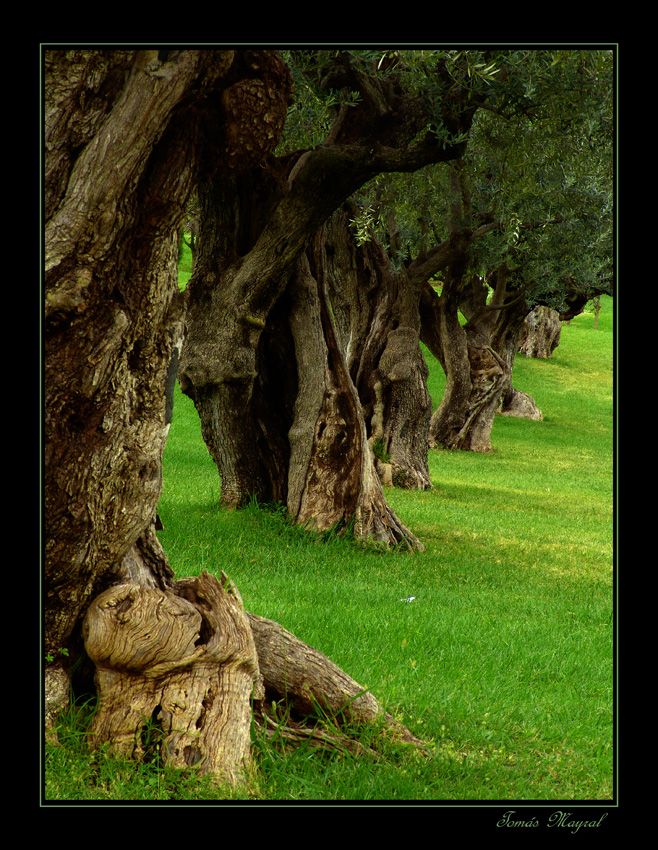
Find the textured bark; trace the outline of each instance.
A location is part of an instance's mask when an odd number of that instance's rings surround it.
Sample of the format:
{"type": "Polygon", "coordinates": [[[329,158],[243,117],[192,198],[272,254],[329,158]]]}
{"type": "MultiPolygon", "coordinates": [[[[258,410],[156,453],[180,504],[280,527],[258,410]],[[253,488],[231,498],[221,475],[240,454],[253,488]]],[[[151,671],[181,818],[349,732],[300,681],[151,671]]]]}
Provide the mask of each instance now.
{"type": "Polygon", "coordinates": [[[417,538],[402,525],[387,504],[368,443],[361,405],[338,342],[326,289],[326,276],[322,264],[322,234],[316,240],[315,275],[304,258],[299,261],[292,288],[291,326],[295,342],[298,365],[299,386],[294,419],[289,435],[291,450],[288,502],[289,513],[301,524],[308,524],[320,531],[352,524],[357,538],[387,546],[403,545],[412,549],[423,549],[417,538]]]}
{"type": "MultiPolygon", "coordinates": [[[[261,175],[227,184],[222,176],[200,191],[202,209],[198,256],[188,290],[188,331],[179,374],[180,388],[194,400],[201,417],[204,437],[221,475],[221,503],[234,508],[254,496],[264,500],[286,498],[286,441],[279,436],[286,421],[292,422],[296,379],[284,377],[278,406],[271,404],[277,382],[267,370],[267,347],[274,340],[270,317],[281,303],[292,268],[328,218],[362,183],[383,170],[414,170],[430,162],[446,161],[460,154],[464,145],[440,147],[429,133],[420,143],[413,140],[430,115],[425,99],[404,94],[387,80],[368,80],[358,75],[350,80],[363,95],[363,102],[350,114],[341,110],[325,144],[282,160],[269,159],[261,175]],[[252,179],[258,191],[244,191],[245,180],[252,179]],[[242,222],[252,223],[247,233],[242,222]],[[269,339],[263,337],[270,323],[269,339]]],[[[388,536],[385,527],[397,525],[390,510],[374,507],[382,498],[371,490],[364,502],[364,491],[348,496],[345,507],[361,499],[356,526],[365,533],[388,536]],[[378,512],[387,517],[382,525],[371,518],[378,512]]],[[[324,80],[350,79],[355,72],[343,56],[324,80]]],[[[451,127],[462,132],[469,128],[473,113],[466,109],[459,118],[445,116],[451,127]]],[[[401,433],[409,401],[404,398],[397,400],[401,433]]],[[[331,413],[339,437],[343,413],[331,413]]],[[[337,495],[338,491],[329,481],[323,492],[337,495]]],[[[318,512],[302,511],[300,518],[319,517],[318,512]]],[[[321,454],[324,444],[318,439],[315,446],[321,454]]],[[[320,462],[312,468],[316,476],[321,468],[320,462]]],[[[400,526],[393,534],[407,536],[400,526]]]]}
{"type": "Polygon", "coordinates": [[[304,255],[298,262],[290,284],[290,324],[295,347],[298,378],[298,393],[295,401],[294,416],[289,433],[290,453],[287,508],[289,513],[300,525],[309,524],[318,531],[345,526],[355,515],[361,482],[363,457],[367,449],[354,391],[348,380],[333,334],[333,329],[326,303],[319,290],[322,285],[311,273],[307,259],[304,255]]]}
{"type": "MultiPolygon", "coordinates": [[[[180,344],[185,305],[178,295],[176,268],[178,241],[189,198],[199,180],[215,170],[227,181],[252,168],[276,145],[285,112],[287,92],[259,82],[269,69],[275,77],[284,68],[275,51],[75,51],[47,51],[46,78],[45,474],[45,603],[46,651],[52,658],[45,675],[47,725],[66,704],[72,679],[63,659],[79,657],[79,637],[96,666],[99,706],[90,734],[94,746],[110,741],[121,753],[147,758],[154,742],[167,764],[195,767],[233,783],[249,765],[250,694],[259,684],[257,658],[251,628],[236,596],[209,576],[177,581],[155,534],[154,517],[161,490],[161,459],[167,428],[166,388],[172,356],[180,344]]],[[[263,315],[273,308],[272,283],[295,255],[286,253],[288,218],[280,216],[245,263],[233,264],[227,280],[238,280],[226,321],[234,336],[229,359],[200,364],[223,375],[218,384],[235,389],[238,400],[252,374],[261,337],[274,347],[276,334],[263,334],[263,315]]],[[[202,389],[214,382],[211,373],[198,383],[202,389]]]]}
{"type": "MultiPolygon", "coordinates": [[[[382,708],[374,696],[321,653],[304,643],[276,622],[248,613],[248,617],[258,654],[263,692],[257,709],[260,722],[267,728],[281,731],[281,725],[266,712],[269,704],[283,700],[289,712],[288,723],[303,718],[328,718],[338,721],[342,728],[379,725],[398,741],[419,746],[424,744],[382,708]]],[[[289,739],[302,737],[297,723],[294,728],[289,727],[289,739]]],[[[349,749],[354,749],[345,736],[337,742],[349,749]]],[[[327,743],[327,737],[316,731],[320,744],[327,743]]]]}
{"type": "Polygon", "coordinates": [[[317,714],[321,711],[337,716],[342,714],[347,723],[373,723],[380,715],[382,711],[375,697],[319,652],[306,644],[276,622],[248,613],[248,617],[257,649],[265,700],[283,699],[293,706],[298,716],[317,714]]]}
{"type": "Polygon", "coordinates": [[[467,414],[460,430],[448,448],[487,453],[492,451],[491,434],[494,418],[500,407],[502,396],[510,379],[510,373],[504,360],[489,346],[477,347],[468,345],[468,355],[471,377],[471,389],[467,414]]]}
{"type": "Polygon", "coordinates": [[[440,446],[451,447],[463,428],[467,413],[472,386],[466,335],[459,321],[459,285],[461,270],[449,267],[444,276],[444,284],[440,297],[432,292],[425,291],[423,301],[423,339],[441,364],[446,376],[446,384],[444,394],[431,418],[429,444],[432,449],[440,446]]]}
{"type": "MultiPolygon", "coordinates": [[[[69,647],[73,630],[91,597],[125,558],[135,558],[136,542],[148,534],[161,491],[161,458],[165,433],[165,379],[181,323],[176,269],[178,234],[187,201],[202,166],[200,158],[208,122],[208,105],[195,109],[195,98],[218,87],[231,64],[234,51],[175,51],[162,56],[156,51],[73,51],[46,51],[45,68],[46,223],[45,320],[45,442],[44,463],[46,652],[57,660],[46,670],[46,694],[55,693],[66,660],[59,650],[69,647]]],[[[156,584],[166,582],[171,572],[157,560],[156,584]]]]}
{"type": "Polygon", "coordinates": [[[439,336],[442,348],[442,361],[447,375],[446,392],[442,401],[433,415],[430,430],[430,445],[485,453],[492,451],[491,432],[495,415],[500,409],[502,399],[510,384],[511,368],[505,357],[507,342],[508,321],[515,298],[507,302],[507,271],[503,269],[496,274],[492,299],[487,303],[485,287],[478,278],[471,278],[464,290],[461,281],[463,272],[458,263],[447,274],[437,312],[441,323],[439,336]],[[467,322],[462,328],[458,318],[458,309],[467,317],[467,322]]]}
{"type": "Polygon", "coordinates": [[[561,322],[558,312],[548,307],[539,305],[526,316],[524,326],[519,343],[519,352],[526,356],[544,359],[549,359],[559,344],[561,331],[561,322]]]}
{"type": "MultiPolygon", "coordinates": [[[[557,335],[552,337],[556,346],[559,341],[560,325],[557,313],[541,306],[530,312],[525,299],[520,299],[509,310],[502,313],[494,334],[493,344],[505,360],[511,375],[517,351],[524,349],[523,339],[529,344],[528,331],[534,324],[536,315],[546,312],[553,313],[557,323],[557,335]]],[[[500,414],[542,422],[543,416],[535,400],[527,393],[515,389],[510,382],[502,395],[500,414]]],[[[548,336],[544,337],[548,347],[553,343],[548,343],[548,336]]],[[[556,324],[551,324],[554,332],[556,324]]]]}
{"type": "MultiPolygon", "coordinates": [[[[221,474],[223,503],[233,507],[254,496],[265,499],[285,497],[285,440],[278,438],[269,457],[266,437],[277,433],[292,414],[296,381],[286,380],[274,421],[267,414],[277,381],[261,373],[267,361],[267,342],[262,339],[273,312],[281,302],[292,267],[322,226],[340,205],[370,178],[384,171],[413,171],[428,164],[452,160],[465,150],[465,143],[443,145],[429,132],[422,133],[434,116],[435,108],[425,96],[409,92],[395,81],[395,74],[370,76],[346,53],[336,53],[324,68],[320,84],[325,89],[351,89],[361,96],[355,108],[340,108],[325,142],[315,148],[263,163],[265,172],[252,180],[260,191],[246,193],[241,185],[216,184],[203,190],[199,257],[189,287],[188,334],[181,363],[180,386],[195,402],[204,423],[204,436],[221,474]],[[228,236],[228,248],[218,237],[220,220],[231,225],[223,230],[228,236]],[[224,197],[221,209],[212,199],[224,197]]],[[[444,125],[458,136],[469,131],[475,107],[457,107],[447,100],[442,109],[444,125]]]]}
{"type": "Polygon", "coordinates": [[[362,747],[352,735],[359,726],[375,726],[399,742],[421,747],[424,743],[380,707],[377,699],[326,657],[275,622],[244,611],[239,594],[223,574],[221,583],[206,571],[198,577],[178,581],[165,591],[130,583],[115,585],[94,599],[82,624],[85,649],[95,665],[98,706],[87,736],[92,750],[108,744],[115,754],[138,761],[159,759],[162,764],[179,769],[193,767],[202,775],[210,774],[219,783],[233,785],[245,781],[251,770],[252,721],[291,744],[308,741],[317,746],[359,751],[362,747]]]}
{"type": "MultiPolygon", "coordinates": [[[[288,330],[276,304],[285,286],[286,277],[273,280],[242,259],[253,250],[270,208],[281,197],[281,185],[266,169],[231,178],[219,177],[199,190],[200,213],[199,254],[187,291],[187,333],[179,371],[180,388],[192,398],[200,417],[204,439],[220,475],[222,505],[236,508],[254,496],[263,501],[284,501],[287,457],[285,438],[290,421],[289,398],[295,387],[285,388],[286,362],[291,356],[288,330]],[[272,377],[276,367],[281,380],[272,377]]],[[[291,259],[282,262],[283,271],[291,259]]],[[[287,250],[281,240],[281,251],[287,250]]]]}
{"type": "Polygon", "coordinates": [[[405,271],[395,274],[384,248],[374,236],[363,245],[357,245],[348,223],[353,210],[335,214],[325,227],[322,245],[322,258],[336,321],[339,341],[363,409],[369,444],[374,453],[377,470],[383,483],[413,489],[431,489],[428,462],[428,436],[432,405],[427,388],[428,368],[420,348],[420,323],[419,302],[424,280],[411,278],[405,271]]]}
{"type": "Polygon", "coordinates": [[[170,590],[161,591],[133,584],[117,585],[95,598],[88,611],[83,626],[84,647],[96,666],[98,706],[88,734],[93,748],[109,742],[116,753],[136,760],[153,755],[156,749],[164,764],[178,768],[193,767],[231,785],[244,778],[250,759],[251,735],[251,694],[258,675],[258,662],[251,631],[239,599],[205,571],[200,577],[177,581],[170,590]]]}

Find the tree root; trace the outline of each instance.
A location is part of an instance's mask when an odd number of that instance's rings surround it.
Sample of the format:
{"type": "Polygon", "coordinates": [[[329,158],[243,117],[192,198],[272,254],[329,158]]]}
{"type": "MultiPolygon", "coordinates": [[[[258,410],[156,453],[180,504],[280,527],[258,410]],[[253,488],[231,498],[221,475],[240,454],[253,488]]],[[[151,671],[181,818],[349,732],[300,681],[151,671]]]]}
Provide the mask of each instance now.
{"type": "Polygon", "coordinates": [[[304,745],[352,754],[377,753],[373,741],[386,739],[422,750],[425,744],[380,707],[375,697],[319,652],[276,623],[245,611],[239,593],[223,572],[220,580],[205,571],[199,577],[177,580],[167,591],[125,581],[103,592],[91,604],[83,625],[86,652],[95,663],[98,707],[88,734],[92,749],[107,743],[125,757],[142,759],[146,756],[144,741],[155,733],[163,762],[177,768],[195,767],[201,774],[211,774],[232,785],[242,781],[249,770],[252,722],[269,741],[279,741],[285,747],[304,745]],[[357,736],[365,729],[369,743],[362,743],[357,736]]]}
{"type": "MultiPolygon", "coordinates": [[[[354,752],[363,751],[363,745],[349,735],[349,731],[364,727],[380,732],[383,738],[422,749],[427,745],[415,736],[390,714],[384,711],[372,694],[321,653],[304,643],[277,623],[247,612],[258,656],[262,688],[256,690],[255,713],[262,727],[269,733],[276,729],[288,743],[309,741],[312,746],[322,746],[354,752]],[[283,719],[271,717],[267,708],[273,704],[285,707],[283,719]]],[[[373,747],[365,747],[366,751],[374,752],[373,747]]]]}

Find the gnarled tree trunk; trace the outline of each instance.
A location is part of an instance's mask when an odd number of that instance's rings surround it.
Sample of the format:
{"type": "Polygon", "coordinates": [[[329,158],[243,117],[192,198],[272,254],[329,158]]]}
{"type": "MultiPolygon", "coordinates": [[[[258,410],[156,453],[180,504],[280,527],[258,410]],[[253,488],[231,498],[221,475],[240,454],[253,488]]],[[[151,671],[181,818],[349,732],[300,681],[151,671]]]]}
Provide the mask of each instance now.
{"type": "Polygon", "coordinates": [[[486,301],[486,289],[478,277],[471,278],[465,292],[461,290],[462,270],[457,262],[447,273],[437,309],[441,325],[440,339],[442,348],[441,360],[447,375],[445,396],[433,415],[430,430],[431,445],[486,453],[492,451],[491,434],[494,419],[511,379],[511,369],[502,353],[497,350],[498,345],[504,346],[505,334],[500,330],[505,327],[510,303],[506,303],[507,293],[506,287],[507,271],[503,268],[497,272],[494,294],[490,302],[486,301]],[[468,320],[462,328],[458,316],[459,308],[468,320]]]}
{"type": "Polygon", "coordinates": [[[357,538],[387,546],[402,544],[413,549],[422,549],[422,544],[400,522],[387,504],[369,446],[361,404],[339,345],[327,293],[324,263],[324,237],[319,233],[312,252],[314,274],[306,258],[299,260],[292,284],[291,323],[298,365],[298,394],[295,407],[295,417],[289,434],[291,450],[288,501],[289,512],[301,524],[309,523],[320,532],[352,523],[357,538]]]}
{"type": "Polygon", "coordinates": [[[221,481],[221,503],[228,508],[239,507],[254,496],[261,501],[286,501],[287,450],[285,437],[290,421],[290,406],[295,387],[285,387],[292,350],[286,315],[275,307],[286,285],[283,273],[294,258],[296,250],[288,251],[285,222],[271,228],[262,250],[254,250],[271,207],[282,197],[281,183],[265,169],[259,168],[238,176],[220,174],[199,189],[199,254],[186,292],[187,310],[187,332],[179,370],[180,388],[192,399],[199,414],[204,440],[216,465],[221,481]],[[283,255],[281,276],[267,277],[272,256],[283,255]]]}
{"type": "MultiPolygon", "coordinates": [[[[90,733],[93,746],[109,742],[122,753],[142,757],[154,741],[163,759],[174,766],[194,765],[232,783],[249,767],[251,693],[261,686],[259,656],[252,626],[235,593],[208,575],[177,581],[155,534],[154,517],[161,490],[161,459],[167,430],[166,385],[172,354],[179,345],[185,305],[178,296],[177,269],[178,240],[190,194],[207,167],[252,168],[279,140],[272,114],[278,97],[285,115],[285,90],[262,87],[257,76],[265,64],[276,75],[285,69],[274,50],[259,56],[227,50],[73,51],[46,51],[46,103],[45,444],[44,489],[45,526],[46,726],[50,730],[71,693],[71,665],[81,657],[83,643],[96,668],[98,708],[90,733]],[[247,144],[250,124],[245,104],[256,104],[258,143],[247,144]]],[[[227,323],[236,335],[262,329],[255,303],[232,303],[227,323]]],[[[238,345],[231,363],[214,366],[239,380],[250,373],[252,342],[247,335],[247,358],[238,345]]],[[[269,682],[286,694],[286,686],[272,675],[269,682]]],[[[273,247],[272,238],[263,249],[266,256],[273,247]]]]}
{"type": "Polygon", "coordinates": [[[178,233],[187,200],[197,178],[208,119],[207,106],[194,99],[219,88],[233,60],[233,51],[125,51],[53,50],[45,54],[46,225],[45,316],[45,454],[44,461],[46,654],[55,660],[46,669],[47,705],[57,709],[68,694],[68,660],[61,650],[72,649],[73,631],[93,595],[103,589],[124,560],[133,571],[150,559],[152,581],[162,586],[172,575],[159,557],[142,554],[152,549],[149,530],[161,492],[161,458],[165,434],[165,379],[182,320],[177,285],[178,233]]]}
{"type": "Polygon", "coordinates": [[[378,473],[383,483],[411,489],[431,489],[428,462],[428,436],[432,405],[427,388],[428,368],[420,348],[420,290],[424,282],[410,278],[406,272],[394,273],[389,257],[374,235],[362,245],[358,245],[349,225],[350,209],[335,214],[326,224],[322,246],[323,261],[340,343],[362,406],[369,443],[374,454],[378,473]]]}
{"type": "Polygon", "coordinates": [[[229,184],[224,178],[200,192],[202,212],[199,259],[189,289],[188,330],[179,377],[181,387],[194,401],[201,419],[204,438],[217,465],[222,485],[222,504],[236,508],[251,498],[283,502],[294,521],[320,531],[351,526],[357,536],[371,542],[421,548],[421,544],[397,519],[386,502],[374,468],[359,400],[337,341],[326,289],[323,246],[324,228],[311,240],[290,216],[278,181],[261,172],[256,177],[259,187],[257,200],[249,177],[229,184]],[[257,223],[267,205],[262,202],[267,193],[274,199],[283,199],[264,234],[256,227],[248,237],[240,238],[240,230],[228,228],[234,239],[222,255],[217,249],[216,226],[229,209],[231,218],[257,223]],[[263,258],[274,231],[288,237],[274,268],[263,258]],[[293,242],[288,236],[295,226],[298,230],[297,259],[292,259],[293,242]],[[223,261],[229,262],[220,280],[213,269],[221,269],[223,261]],[[301,251],[307,238],[311,244],[301,251]]]}
{"type": "Polygon", "coordinates": [[[251,695],[260,671],[251,629],[238,598],[205,571],[200,577],[178,581],[164,591],[133,584],[117,584],[93,600],[82,626],[86,652],[96,666],[98,705],[88,736],[93,749],[109,742],[116,753],[139,760],[156,752],[165,764],[176,768],[193,767],[231,785],[244,778],[250,762],[251,738],[251,695]]]}
{"type": "MultiPolygon", "coordinates": [[[[549,308],[537,308],[529,313],[527,305],[524,299],[520,299],[508,312],[502,313],[494,337],[494,346],[500,351],[508,366],[511,374],[513,370],[514,362],[518,350],[522,350],[524,345],[523,340],[529,329],[529,320],[537,310],[541,310],[549,308]]],[[[502,397],[499,413],[502,415],[528,419],[535,421],[543,421],[542,413],[533,397],[528,393],[515,389],[510,381],[502,397]]]]}
{"type": "MultiPolygon", "coordinates": [[[[344,516],[347,509],[360,505],[353,517],[357,532],[381,542],[397,522],[389,508],[380,511],[376,504],[386,501],[368,485],[358,493],[334,486],[329,468],[321,465],[329,439],[334,448],[344,432],[341,420],[353,431],[348,440],[362,458],[360,474],[345,481],[362,487],[370,477],[360,427],[345,417],[350,394],[343,391],[342,378],[323,396],[326,414],[322,427],[312,416],[307,423],[306,448],[314,454],[305,475],[315,477],[313,489],[297,481],[298,469],[286,474],[289,446],[286,422],[294,435],[299,431],[299,409],[294,410],[298,381],[285,366],[292,336],[276,332],[283,327],[284,305],[291,304],[286,288],[295,264],[327,220],[352,193],[377,173],[388,170],[414,170],[425,164],[449,160],[461,154],[465,143],[443,146],[429,133],[418,143],[415,138],[431,117],[429,102],[391,84],[391,79],[370,77],[352,67],[348,56],[341,55],[327,72],[322,85],[351,86],[363,96],[356,109],[340,109],[325,144],[280,160],[268,159],[253,183],[257,191],[243,191],[248,180],[227,182],[222,174],[200,192],[202,209],[198,256],[188,290],[187,336],[179,373],[180,388],[193,399],[201,418],[204,437],[221,475],[221,503],[234,508],[252,497],[293,501],[292,515],[304,522],[312,516],[314,525],[325,528],[331,517],[344,516]],[[326,495],[324,506],[315,499],[312,507],[301,511],[296,493],[326,495]],[[291,498],[287,492],[293,477],[295,492],[291,498]],[[312,442],[309,436],[317,424],[318,432],[312,442]]],[[[456,134],[469,130],[473,112],[469,107],[457,118],[447,106],[446,122],[456,134]]],[[[401,527],[390,536],[390,543],[412,539],[401,527]]],[[[327,336],[331,370],[339,368],[327,336]]],[[[399,413],[405,405],[398,399],[399,413]]],[[[334,373],[326,387],[337,379],[334,373]]]]}
{"type": "Polygon", "coordinates": [[[521,331],[518,350],[527,357],[534,357],[544,359],[549,359],[559,344],[561,332],[561,323],[559,313],[555,310],[546,306],[538,305],[525,317],[524,326],[521,331]]]}
{"type": "Polygon", "coordinates": [[[114,753],[135,760],[159,759],[162,764],[179,769],[193,767],[202,775],[211,775],[218,783],[233,785],[245,781],[251,772],[252,722],[267,736],[276,733],[283,742],[293,744],[306,740],[317,746],[359,751],[360,745],[346,730],[361,725],[377,726],[400,742],[422,747],[422,742],[382,709],[374,697],[326,657],[275,622],[246,612],[237,590],[222,573],[221,581],[205,571],[199,576],[173,582],[165,591],[133,583],[116,584],[94,599],[87,612],[82,631],[86,652],[95,665],[98,703],[87,737],[92,750],[108,744],[114,753]]]}

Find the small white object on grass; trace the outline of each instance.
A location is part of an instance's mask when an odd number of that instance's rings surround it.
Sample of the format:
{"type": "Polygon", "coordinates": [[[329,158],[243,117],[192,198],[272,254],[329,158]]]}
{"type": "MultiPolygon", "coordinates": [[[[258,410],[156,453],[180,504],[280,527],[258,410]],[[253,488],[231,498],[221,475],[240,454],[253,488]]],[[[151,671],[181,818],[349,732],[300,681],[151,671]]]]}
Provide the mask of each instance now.
{"type": "Polygon", "coordinates": [[[413,596],[411,596],[407,598],[402,598],[398,601],[408,602],[411,602],[417,597],[413,596]]]}

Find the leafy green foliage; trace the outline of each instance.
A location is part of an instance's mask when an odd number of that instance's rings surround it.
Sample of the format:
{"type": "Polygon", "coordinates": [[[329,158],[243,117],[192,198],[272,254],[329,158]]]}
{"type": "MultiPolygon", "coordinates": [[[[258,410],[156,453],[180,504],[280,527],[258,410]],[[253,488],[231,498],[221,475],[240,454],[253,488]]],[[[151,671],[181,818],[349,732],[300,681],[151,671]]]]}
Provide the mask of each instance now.
{"type": "Polygon", "coordinates": [[[613,291],[613,92],[614,56],[610,49],[500,49],[289,50],[285,54],[295,80],[297,94],[290,109],[282,151],[319,144],[325,140],[339,107],[357,106],[363,94],[357,81],[372,77],[390,81],[401,92],[426,104],[428,119],[426,128],[443,146],[459,140],[449,128],[450,110],[477,109],[464,157],[454,166],[428,167],[414,174],[381,175],[362,189],[354,199],[359,209],[352,220],[359,243],[368,240],[374,232],[385,245],[389,236],[389,211],[393,209],[400,251],[390,258],[398,265],[447,238],[458,226],[484,231],[471,250],[473,271],[481,276],[505,262],[512,271],[511,286],[526,289],[528,302],[560,306],[567,287],[590,295],[613,291]],[[468,205],[456,196],[451,170],[459,169],[462,190],[467,191],[468,205]],[[462,207],[462,220],[455,220],[456,199],[462,207]],[[355,73],[340,74],[348,65],[355,73]]]}
{"type": "MultiPolygon", "coordinates": [[[[482,277],[505,262],[513,273],[512,286],[525,288],[529,302],[560,306],[566,286],[593,295],[599,290],[612,294],[613,188],[612,55],[607,51],[564,51],[554,56],[533,52],[519,56],[510,52],[497,57],[506,96],[490,81],[493,94],[476,114],[466,152],[460,161],[446,167],[428,168],[414,175],[389,176],[385,194],[380,184],[373,188],[385,204],[394,206],[399,240],[405,244],[407,257],[447,239],[450,234],[468,227],[475,234],[471,247],[472,271],[482,277]]],[[[385,218],[380,216],[380,236],[384,238],[385,218]]],[[[361,203],[370,204],[365,194],[361,203]]]]}

